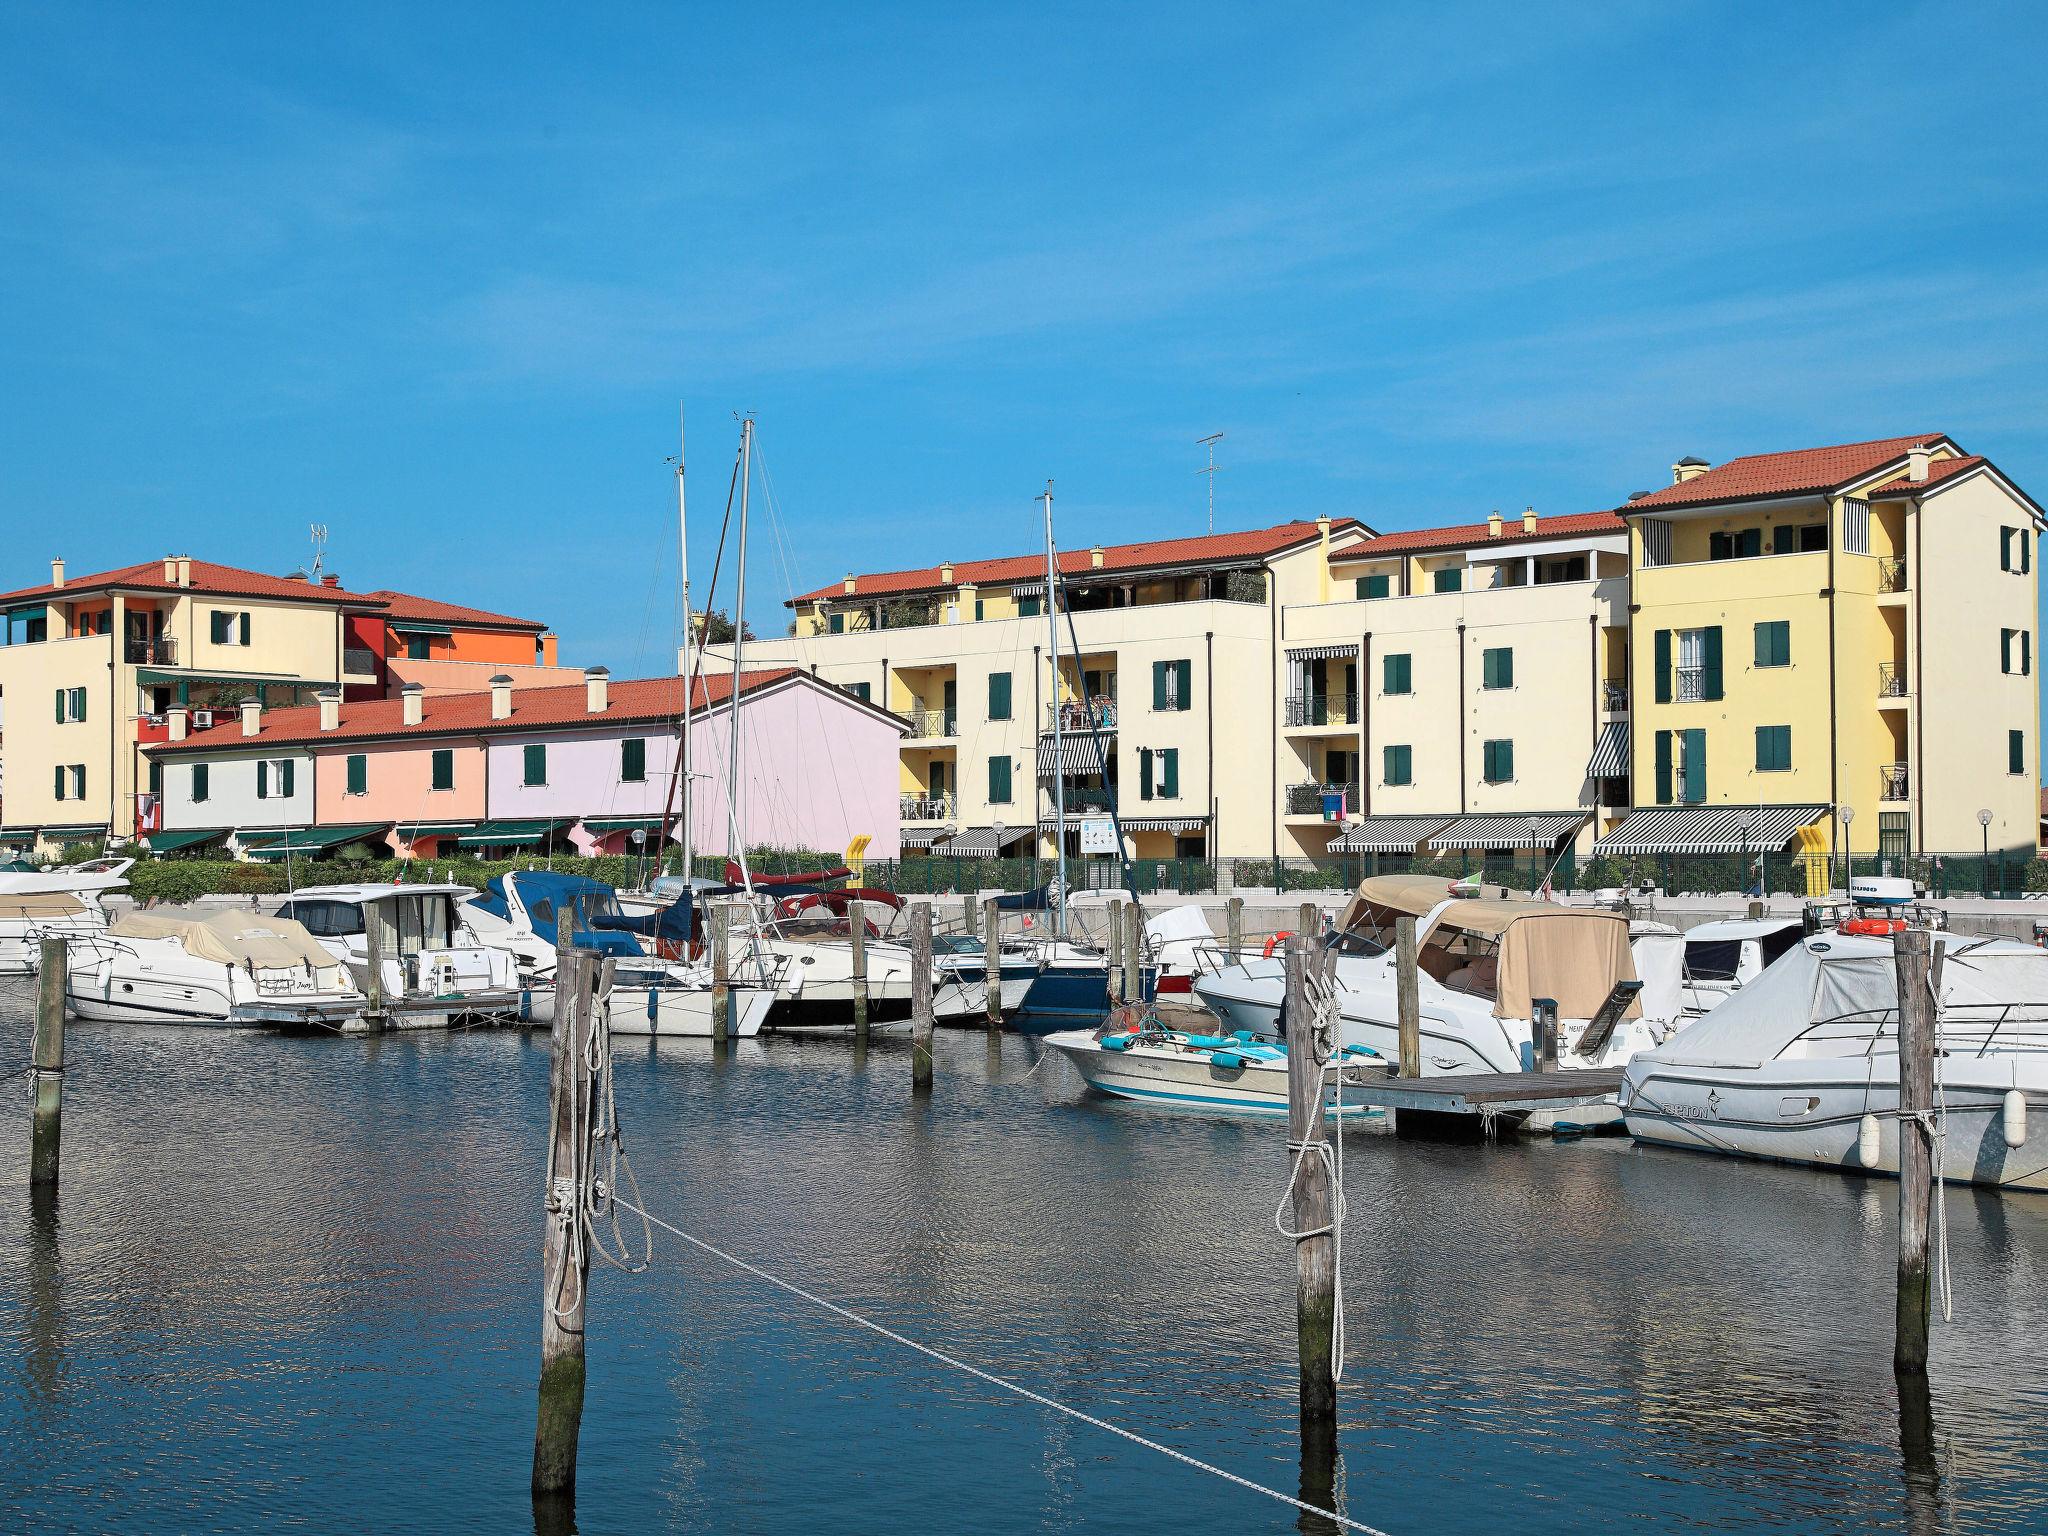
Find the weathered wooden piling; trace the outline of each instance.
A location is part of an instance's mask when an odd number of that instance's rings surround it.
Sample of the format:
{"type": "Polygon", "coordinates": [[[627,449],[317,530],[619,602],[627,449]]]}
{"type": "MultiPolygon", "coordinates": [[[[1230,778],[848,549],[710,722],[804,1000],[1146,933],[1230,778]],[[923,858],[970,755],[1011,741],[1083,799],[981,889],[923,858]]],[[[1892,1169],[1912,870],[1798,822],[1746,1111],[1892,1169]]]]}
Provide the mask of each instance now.
{"type": "Polygon", "coordinates": [[[598,957],[585,951],[558,949],[556,979],[557,991],[551,1041],[549,1146],[543,1248],[543,1306],[541,1324],[541,1365],[531,1488],[535,1496],[561,1495],[574,1488],[581,1415],[585,1392],[585,1321],[589,1255],[577,1238],[583,1200],[582,1173],[590,1153],[586,1139],[591,1125],[590,1059],[586,1044],[592,1020],[598,957]]]}
{"type": "Polygon", "coordinates": [[[55,1186],[59,1179],[66,995],[68,986],[68,945],[64,938],[46,937],[41,940],[36,1014],[32,1047],[33,1090],[30,1173],[30,1186],[55,1186]]]}
{"type": "Polygon", "coordinates": [[[1244,929],[1244,898],[1234,895],[1227,899],[1225,906],[1226,920],[1226,941],[1231,963],[1236,964],[1242,961],[1244,929]]]}
{"type": "Polygon", "coordinates": [[[986,1024],[990,1030],[1000,1029],[1003,1019],[1001,984],[1001,946],[1000,907],[996,897],[990,896],[983,903],[983,933],[986,1024]]]}
{"type": "Polygon", "coordinates": [[[1111,899],[1107,904],[1108,925],[1104,940],[1107,969],[1106,987],[1109,1001],[1112,1007],[1124,1000],[1125,992],[1123,976],[1124,962],[1124,931],[1122,917],[1123,902],[1119,899],[1111,899]]]}
{"type": "MultiPolygon", "coordinates": [[[[366,905],[364,927],[366,964],[365,1003],[362,1018],[362,1031],[373,1033],[382,1032],[388,1025],[384,978],[383,924],[380,904],[372,902],[366,905]]],[[[558,934],[571,930],[572,920],[567,912],[558,917],[558,934]]]]}
{"type": "Polygon", "coordinates": [[[969,891],[960,894],[961,914],[961,932],[963,936],[971,936],[977,931],[979,911],[979,903],[976,893],[969,891]]]}
{"type": "Polygon", "coordinates": [[[1314,903],[1304,901],[1298,908],[1296,932],[1312,938],[1319,937],[1320,929],[1318,909],[1314,903]]]}
{"type": "Polygon", "coordinates": [[[857,898],[848,902],[848,914],[851,943],[854,1039],[857,1045],[866,1046],[869,1035],[869,996],[866,937],[865,902],[857,898]]]}
{"type": "Polygon", "coordinates": [[[1898,1144],[1899,1177],[1899,1249],[1897,1267],[1894,1368],[1898,1374],[1924,1375],[1929,1349],[1930,1299],[1929,1262],[1934,1139],[1933,1125],[1936,1016],[1931,980],[1932,935],[1926,928],[1907,928],[1893,935],[1899,1014],[1898,1045],[1899,1095],[1898,1144]]]}
{"type": "Polygon", "coordinates": [[[1133,900],[1123,913],[1125,961],[1125,1001],[1131,1003],[1143,1002],[1144,959],[1143,912],[1139,903],[1133,900]]]}
{"type": "Polygon", "coordinates": [[[1416,918],[1404,915],[1397,918],[1395,951],[1397,994],[1398,1074],[1406,1079],[1422,1076],[1419,999],[1419,968],[1416,918]]]}
{"type": "Polygon", "coordinates": [[[1294,1231],[1308,1235],[1297,1238],[1297,1315],[1300,1419],[1307,1425],[1334,1416],[1336,1401],[1332,1358],[1335,1323],[1336,1260],[1333,1226],[1334,1196],[1325,1148],[1324,1077],[1315,1055],[1314,1013],[1308,983],[1314,945],[1307,933],[1295,933],[1284,942],[1289,1096],[1289,1164],[1300,1164],[1292,1185],[1294,1231]]]}
{"type": "Polygon", "coordinates": [[[932,1087],[934,1018],[932,984],[933,955],[932,936],[932,908],[930,902],[918,902],[911,909],[912,1078],[914,1093],[928,1093],[932,1087]]]}
{"type": "Polygon", "coordinates": [[[730,940],[731,912],[724,902],[715,902],[710,907],[712,981],[711,1037],[715,1043],[726,1043],[730,1037],[730,940]]]}

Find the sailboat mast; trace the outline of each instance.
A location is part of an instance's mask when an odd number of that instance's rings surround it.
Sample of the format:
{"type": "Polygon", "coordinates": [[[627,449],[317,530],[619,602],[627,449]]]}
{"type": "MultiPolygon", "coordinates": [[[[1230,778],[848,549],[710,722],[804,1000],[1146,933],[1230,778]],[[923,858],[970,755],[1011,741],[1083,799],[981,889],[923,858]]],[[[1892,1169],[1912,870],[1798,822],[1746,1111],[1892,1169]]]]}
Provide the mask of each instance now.
{"type": "Polygon", "coordinates": [[[1067,931],[1066,891],[1067,875],[1065,839],[1066,827],[1063,746],[1059,685],[1058,588],[1052,516],[1052,483],[1049,479],[1042,498],[1046,545],[1046,609],[1049,635],[1048,654],[1052,669],[1050,692],[1053,716],[1055,831],[1057,866],[1057,900],[1055,912],[1055,934],[1064,939],[1067,931]]]}
{"type": "Polygon", "coordinates": [[[693,620],[690,594],[685,477],[686,427],[683,406],[679,402],[679,451],[676,470],[678,547],[682,636],[680,664],[684,684],[677,770],[677,790],[680,803],[682,874],[686,882],[692,874],[694,854],[690,775],[693,675],[693,620]]]}
{"type": "Polygon", "coordinates": [[[732,813],[729,822],[729,857],[744,865],[744,849],[740,829],[740,800],[742,780],[742,736],[739,713],[739,690],[744,657],[744,642],[751,455],[754,425],[751,415],[743,419],[740,517],[737,551],[732,672],[728,701],[729,741],[729,797],[732,813]]]}

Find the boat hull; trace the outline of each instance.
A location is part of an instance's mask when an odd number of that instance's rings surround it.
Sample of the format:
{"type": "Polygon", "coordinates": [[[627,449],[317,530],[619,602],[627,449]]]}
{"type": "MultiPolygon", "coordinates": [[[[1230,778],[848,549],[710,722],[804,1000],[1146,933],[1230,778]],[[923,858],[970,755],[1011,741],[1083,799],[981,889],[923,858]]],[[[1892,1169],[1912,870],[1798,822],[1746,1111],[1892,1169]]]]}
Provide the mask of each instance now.
{"type": "MultiPolygon", "coordinates": [[[[985,1021],[987,992],[984,971],[962,967],[949,971],[940,971],[935,978],[933,1005],[935,1020],[940,1023],[977,1024],[985,1021]]],[[[1011,962],[1001,966],[998,992],[1005,1019],[1024,1008],[1028,994],[1038,975],[1037,965],[1011,962]]]]}
{"type": "MultiPolygon", "coordinates": [[[[1284,1119],[1289,1112],[1288,1071],[1284,1054],[1276,1050],[1254,1057],[1255,1046],[1223,1053],[1236,1065],[1218,1065],[1215,1052],[1179,1050],[1135,1044],[1121,1049],[1106,1048],[1092,1029],[1054,1032],[1046,1036],[1044,1044],[1061,1052],[1095,1092],[1164,1108],[1284,1119]]],[[[1381,1114],[1354,1104],[1344,1119],[1362,1119],[1381,1114]]],[[[1334,1116],[1334,1092],[1325,1111],[1334,1116]]]]}
{"type": "MultiPolygon", "coordinates": [[[[706,988],[615,985],[609,997],[609,1025],[613,1036],[710,1038],[712,1034],[712,996],[706,988]]],[[[761,1031],[777,998],[769,988],[735,986],[730,989],[730,1035],[734,1038],[752,1037],[761,1031]]]]}

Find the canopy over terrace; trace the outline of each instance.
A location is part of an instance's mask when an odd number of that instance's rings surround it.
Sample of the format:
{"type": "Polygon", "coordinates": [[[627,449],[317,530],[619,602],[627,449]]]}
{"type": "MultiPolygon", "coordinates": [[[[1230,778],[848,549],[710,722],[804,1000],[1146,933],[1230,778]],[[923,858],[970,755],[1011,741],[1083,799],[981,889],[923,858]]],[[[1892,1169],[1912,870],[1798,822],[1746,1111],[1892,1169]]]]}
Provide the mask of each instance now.
{"type": "Polygon", "coordinates": [[[1592,817],[1589,811],[1578,811],[1537,813],[1489,813],[1461,816],[1427,837],[1427,846],[1433,850],[1472,850],[1503,851],[1523,849],[1551,850],[1579,832],[1592,817]]]}
{"type": "Polygon", "coordinates": [[[1350,825],[1328,843],[1327,851],[1333,853],[1397,853],[1413,855],[1433,834],[1456,820],[1452,815],[1440,813],[1426,816],[1390,816],[1366,817],[1350,825]]]}
{"type": "Polygon", "coordinates": [[[571,818],[503,820],[485,822],[454,838],[457,846],[467,849],[494,847],[533,848],[549,841],[571,818]]]}
{"type": "Polygon", "coordinates": [[[379,840],[390,828],[390,823],[377,823],[303,828],[284,830],[238,832],[236,836],[244,854],[258,862],[271,862],[291,856],[314,857],[351,842],[379,840]]]}
{"type": "Polygon", "coordinates": [[[1765,852],[1782,849],[1791,839],[1829,813],[1825,804],[1717,806],[1691,805],[1634,809],[1615,830],[1595,843],[1594,853],[1617,855],[1660,854],[1715,854],[1765,852]]]}
{"type": "Polygon", "coordinates": [[[149,832],[142,840],[152,854],[162,854],[167,852],[193,849],[214,841],[223,840],[228,836],[228,828],[213,829],[189,829],[149,832]]]}
{"type": "Polygon", "coordinates": [[[999,829],[995,827],[969,827],[934,849],[936,853],[951,857],[991,858],[1005,855],[1007,850],[1032,837],[1035,830],[1030,826],[1014,827],[1006,825],[999,829]]]}

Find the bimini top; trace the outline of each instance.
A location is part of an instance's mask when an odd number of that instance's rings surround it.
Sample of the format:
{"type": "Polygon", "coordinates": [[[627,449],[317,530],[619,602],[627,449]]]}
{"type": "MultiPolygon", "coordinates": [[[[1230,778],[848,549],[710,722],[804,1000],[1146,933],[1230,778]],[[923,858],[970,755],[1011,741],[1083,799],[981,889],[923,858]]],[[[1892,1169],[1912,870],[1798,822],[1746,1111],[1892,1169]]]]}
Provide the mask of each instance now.
{"type": "Polygon", "coordinates": [[[1362,881],[1339,917],[1338,928],[1348,931],[1367,908],[1379,908],[1417,917],[1424,915],[1453,895],[1455,882],[1441,876],[1414,874],[1394,874],[1369,877],[1362,881]]]}
{"type": "Polygon", "coordinates": [[[247,969],[288,969],[303,966],[318,972],[341,964],[297,921],[243,910],[166,907],[124,914],[107,930],[114,936],[136,939],[176,939],[192,957],[247,969]]]}
{"type": "MultiPolygon", "coordinates": [[[[1675,1066],[1754,1067],[1779,1059],[1797,1044],[1806,1056],[1863,1055],[1880,1038],[1896,1040],[1898,989],[1891,940],[1824,932],[1785,952],[1750,983],[1667,1043],[1643,1055],[1653,1062],[1675,1066]]],[[[1941,1037],[1982,1036],[2002,1025],[2028,1024],[2026,1046],[2039,1048],[2039,1025],[2048,1019],[2048,952],[2011,940],[1982,940],[1943,931],[1933,935],[1943,954],[1939,1003],[1941,1037]]]]}

